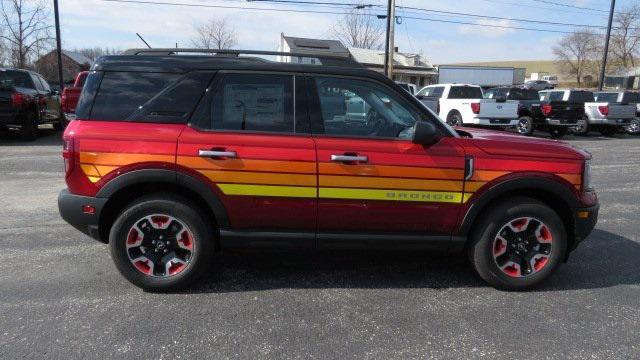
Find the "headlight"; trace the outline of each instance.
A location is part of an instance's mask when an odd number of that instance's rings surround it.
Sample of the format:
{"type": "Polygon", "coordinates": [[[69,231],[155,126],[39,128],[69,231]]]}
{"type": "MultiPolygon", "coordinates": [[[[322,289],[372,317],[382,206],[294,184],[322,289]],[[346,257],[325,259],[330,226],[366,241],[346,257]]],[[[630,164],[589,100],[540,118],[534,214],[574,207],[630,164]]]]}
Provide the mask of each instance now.
{"type": "Polygon", "coordinates": [[[592,178],[591,160],[586,160],[584,164],[583,175],[583,189],[584,191],[591,190],[592,188],[591,178],[592,178]]]}

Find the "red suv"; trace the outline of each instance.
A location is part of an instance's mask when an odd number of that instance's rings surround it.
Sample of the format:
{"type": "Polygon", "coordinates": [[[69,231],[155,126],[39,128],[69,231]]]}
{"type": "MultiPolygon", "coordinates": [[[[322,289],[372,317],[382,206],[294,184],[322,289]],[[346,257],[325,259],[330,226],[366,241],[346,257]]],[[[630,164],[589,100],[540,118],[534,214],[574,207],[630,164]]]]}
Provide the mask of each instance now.
{"type": "MultiPolygon", "coordinates": [[[[217,51],[215,55],[177,54],[175,49],[165,50],[130,50],[124,55],[99,58],[88,76],[76,111],[77,119],[65,129],[63,154],[68,188],[59,193],[59,208],[63,218],[81,231],[109,245],[117,269],[133,284],[149,290],[171,290],[189,285],[207,268],[215,251],[236,246],[293,246],[301,248],[361,247],[428,249],[467,254],[480,276],[496,288],[527,289],[548,277],[595,226],[599,204],[590,183],[590,155],[565,143],[473,129],[452,129],[396,83],[344,57],[316,56],[307,64],[275,62],[230,51],[217,51]]],[[[310,54],[257,52],[253,55],[278,55],[297,60],[310,54]]]]}

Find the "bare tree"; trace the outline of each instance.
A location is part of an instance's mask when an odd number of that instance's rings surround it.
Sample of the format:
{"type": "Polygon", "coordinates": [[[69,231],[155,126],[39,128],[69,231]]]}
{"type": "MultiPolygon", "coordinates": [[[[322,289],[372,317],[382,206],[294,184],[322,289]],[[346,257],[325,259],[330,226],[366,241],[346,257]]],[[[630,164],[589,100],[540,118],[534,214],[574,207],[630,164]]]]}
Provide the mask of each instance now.
{"type": "Polygon", "coordinates": [[[41,49],[53,39],[50,34],[50,30],[52,27],[49,23],[47,8],[42,0],[2,0],[0,3],[0,24],[4,30],[0,37],[5,43],[11,54],[11,61],[15,67],[22,68],[26,67],[33,57],[37,56],[37,51],[41,51],[41,49]]]}
{"type": "Polygon", "coordinates": [[[80,53],[88,57],[91,61],[95,61],[98,57],[108,55],[113,55],[120,54],[121,50],[105,47],[106,48],[95,47],[93,48],[77,48],[72,51],[80,53]]]}
{"type": "Polygon", "coordinates": [[[635,66],[637,57],[640,50],[640,5],[633,5],[615,14],[614,27],[612,31],[611,44],[610,51],[614,60],[620,65],[626,68],[635,66]]]}
{"type": "Polygon", "coordinates": [[[196,27],[197,36],[191,40],[194,47],[204,49],[228,49],[237,45],[237,37],[235,29],[232,26],[225,18],[221,19],[213,19],[206,23],[196,27]]]}
{"type": "Polygon", "coordinates": [[[336,22],[330,29],[330,35],[348,46],[353,47],[369,49],[381,49],[383,45],[383,36],[385,32],[383,26],[384,22],[379,20],[374,16],[368,14],[360,7],[350,11],[340,18],[336,22]]]}
{"type": "Polygon", "coordinates": [[[592,73],[594,68],[594,61],[600,56],[599,49],[601,49],[600,42],[600,38],[592,30],[580,30],[573,33],[564,35],[553,48],[553,52],[562,70],[566,73],[575,76],[578,86],[580,86],[585,75],[592,73]]]}

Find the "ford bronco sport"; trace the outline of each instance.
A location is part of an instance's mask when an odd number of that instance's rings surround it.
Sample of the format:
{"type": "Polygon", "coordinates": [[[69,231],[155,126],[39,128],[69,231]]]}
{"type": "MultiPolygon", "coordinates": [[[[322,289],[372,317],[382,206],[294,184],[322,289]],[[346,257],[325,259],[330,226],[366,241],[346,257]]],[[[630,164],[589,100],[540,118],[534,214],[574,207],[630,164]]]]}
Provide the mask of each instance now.
{"type": "Polygon", "coordinates": [[[77,117],[65,130],[63,153],[68,188],[59,193],[59,211],[65,220],[81,231],[109,245],[115,265],[125,278],[143,289],[159,291],[186,287],[205,271],[214,252],[236,246],[290,245],[305,249],[354,246],[443,250],[467,254],[479,275],[494,287],[505,289],[527,289],[548,277],[595,226],[599,204],[590,182],[590,154],[560,142],[474,129],[452,129],[415,98],[381,74],[367,70],[349,58],[313,55],[322,63],[317,65],[276,62],[245,55],[311,56],[297,53],[213,51],[209,55],[193,54],[196,50],[146,50],[98,58],[87,78],[76,112],[77,117]],[[367,104],[364,117],[346,110],[348,102],[367,104]]]}

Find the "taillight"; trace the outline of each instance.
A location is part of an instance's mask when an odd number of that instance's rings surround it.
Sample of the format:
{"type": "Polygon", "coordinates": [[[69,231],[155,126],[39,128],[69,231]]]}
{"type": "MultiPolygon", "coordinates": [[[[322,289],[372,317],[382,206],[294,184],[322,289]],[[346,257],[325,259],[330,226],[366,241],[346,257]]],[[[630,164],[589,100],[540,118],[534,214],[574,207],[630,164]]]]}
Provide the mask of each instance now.
{"type": "Polygon", "coordinates": [[[609,106],[599,106],[598,109],[600,113],[604,116],[607,116],[609,113],[609,106]]]}
{"type": "Polygon", "coordinates": [[[65,170],[65,176],[67,176],[72,172],[75,164],[74,141],[72,137],[65,137],[63,140],[63,155],[65,170]]]}
{"type": "Polygon", "coordinates": [[[26,98],[24,94],[18,92],[14,92],[11,94],[11,98],[12,106],[15,107],[22,107],[25,103],[26,102],[26,98]]]}
{"type": "Polygon", "coordinates": [[[480,112],[481,104],[479,103],[472,103],[470,104],[472,112],[475,114],[479,114],[480,112]]]}
{"type": "Polygon", "coordinates": [[[552,115],[551,114],[553,110],[551,105],[549,104],[545,104],[541,106],[542,113],[546,116],[552,115]]]}

